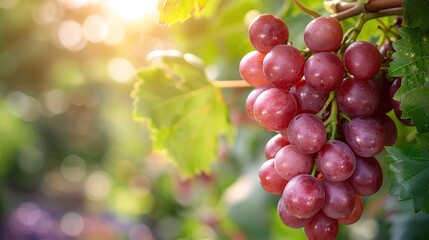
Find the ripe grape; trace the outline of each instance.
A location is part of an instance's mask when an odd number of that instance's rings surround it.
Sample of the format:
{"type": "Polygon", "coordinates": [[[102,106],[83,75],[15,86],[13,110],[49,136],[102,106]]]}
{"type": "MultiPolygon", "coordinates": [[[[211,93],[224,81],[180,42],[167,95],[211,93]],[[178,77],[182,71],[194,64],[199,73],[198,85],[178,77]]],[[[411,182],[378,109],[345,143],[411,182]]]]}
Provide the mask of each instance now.
{"type": "Polygon", "coordinates": [[[350,214],[354,208],[355,202],[355,193],[353,189],[349,183],[345,181],[338,182],[334,182],[324,179],[322,182],[325,192],[325,200],[324,204],[322,208],[323,213],[329,217],[334,219],[343,218],[350,214]]]}
{"type": "Polygon", "coordinates": [[[385,146],[393,146],[396,142],[398,133],[397,128],[394,122],[391,118],[384,114],[381,114],[373,116],[374,119],[380,123],[384,130],[385,136],[385,146]]]}
{"type": "Polygon", "coordinates": [[[267,80],[273,85],[280,88],[284,88],[288,89],[294,85],[302,79],[303,74],[304,70],[305,60],[302,54],[295,48],[291,46],[287,45],[277,45],[268,52],[264,59],[263,64],[263,71],[267,80]]]}
{"type": "Polygon", "coordinates": [[[367,117],[372,115],[378,107],[380,98],[378,89],[376,85],[372,81],[360,80],[355,78],[347,77],[343,81],[339,87],[336,91],[338,104],[339,109],[349,115],[353,117],[367,117]]]}
{"type": "Polygon", "coordinates": [[[297,106],[296,101],[292,94],[286,90],[277,88],[271,88],[262,92],[257,98],[254,104],[253,109],[254,117],[257,122],[263,127],[268,130],[273,131],[279,131],[283,129],[287,128],[290,121],[295,115],[297,111],[297,106]]]}
{"type": "Polygon", "coordinates": [[[286,210],[284,202],[282,198],[280,198],[280,199],[278,202],[277,211],[279,216],[281,220],[285,225],[290,227],[293,228],[301,228],[308,224],[310,222],[311,218],[307,219],[300,219],[295,216],[291,214],[286,210]]]}
{"type": "Polygon", "coordinates": [[[292,145],[287,145],[278,151],[274,159],[274,166],[279,176],[286,180],[290,180],[294,177],[301,174],[309,174],[312,168],[313,163],[313,159],[311,155],[303,153],[296,148],[292,145]]]}
{"type": "Polygon", "coordinates": [[[316,116],[312,114],[307,113],[303,113],[298,115],[292,119],[288,127],[288,138],[291,144],[301,151],[308,154],[316,153],[318,151],[323,147],[326,141],[327,133],[322,121],[316,116]]]}
{"type": "Polygon", "coordinates": [[[308,240],[335,240],[338,233],[338,227],[339,229],[338,221],[327,216],[322,212],[320,212],[316,215],[312,219],[304,228],[305,235],[307,236],[308,240]]]}
{"type": "Polygon", "coordinates": [[[324,147],[318,152],[317,157],[317,162],[319,171],[323,174],[324,178],[330,181],[337,182],[344,181],[352,175],[355,170],[356,162],[356,158],[353,152],[348,145],[340,141],[336,140],[331,140],[326,143],[324,147]]]}
{"type": "Polygon", "coordinates": [[[389,112],[392,108],[390,101],[390,96],[389,92],[392,82],[388,80],[385,74],[381,74],[383,75],[380,77],[376,77],[371,79],[373,83],[374,82],[378,89],[379,93],[379,105],[375,112],[381,114],[383,114],[389,112]]]}
{"type": "Polygon", "coordinates": [[[382,59],[381,55],[379,51],[375,46],[368,42],[361,41],[357,41],[349,45],[344,53],[344,59],[345,65],[348,71],[356,78],[364,80],[368,80],[374,77],[380,69],[381,65],[382,59]]]}
{"type": "Polygon", "coordinates": [[[242,78],[248,83],[252,86],[256,87],[269,84],[269,82],[267,81],[263,72],[263,60],[265,56],[265,54],[263,54],[257,51],[253,51],[248,53],[241,59],[239,67],[239,71],[242,78]]]}
{"type": "Polygon", "coordinates": [[[254,104],[258,96],[264,91],[272,87],[271,85],[265,85],[263,86],[257,87],[252,90],[247,97],[245,105],[246,107],[246,112],[250,120],[256,121],[254,117],[253,108],[254,108],[254,104]]]}
{"type": "Polygon", "coordinates": [[[279,176],[275,170],[274,165],[274,159],[270,159],[270,160],[265,161],[261,166],[259,170],[259,180],[260,184],[264,190],[270,193],[275,194],[282,194],[283,190],[287,183],[287,181],[279,176]]]}
{"type": "Polygon", "coordinates": [[[386,141],[385,138],[385,133],[383,128],[379,122],[372,118],[360,118],[353,118],[351,121],[344,123],[343,128],[345,138],[347,143],[354,152],[358,155],[364,157],[371,157],[379,153],[383,150],[384,145],[386,141]]]}
{"type": "Polygon", "coordinates": [[[334,54],[330,52],[321,52],[313,55],[309,58],[305,64],[304,71],[304,75],[306,80],[311,87],[318,91],[323,92],[329,92],[335,90],[340,84],[345,74],[343,65],[340,59],[334,54]]]}
{"type": "Polygon", "coordinates": [[[298,111],[300,113],[313,113],[313,114],[317,113],[321,110],[329,96],[329,94],[317,91],[310,86],[304,79],[297,83],[297,84],[290,88],[290,92],[294,95],[297,101],[298,111]]]}
{"type": "Polygon", "coordinates": [[[360,157],[356,157],[356,167],[355,171],[352,175],[348,180],[348,181],[354,190],[354,192],[362,196],[368,196],[373,194],[377,192],[381,188],[383,181],[383,174],[382,169],[378,161],[374,157],[366,158],[360,157]]]}
{"type": "Polygon", "coordinates": [[[279,150],[284,147],[290,144],[289,141],[280,134],[276,134],[266,143],[264,151],[266,159],[270,159],[274,158],[279,150]]]}
{"type": "Polygon", "coordinates": [[[329,16],[322,16],[312,20],[306,27],[304,31],[304,39],[305,43],[310,50],[314,52],[328,52],[335,51],[340,46],[343,36],[343,31],[341,25],[337,19],[329,16]]]}
{"type": "Polygon", "coordinates": [[[269,14],[262,14],[255,18],[251,23],[249,27],[248,33],[249,39],[254,48],[258,51],[262,53],[266,53],[272,48],[277,45],[282,44],[288,41],[289,35],[288,27],[281,19],[276,16],[269,14]]]}
{"type": "Polygon", "coordinates": [[[308,219],[312,217],[317,214],[323,206],[325,195],[324,189],[321,183],[314,177],[306,174],[302,174],[295,177],[290,180],[284,189],[282,197],[287,211],[294,216],[301,219],[308,219]]]}
{"type": "Polygon", "coordinates": [[[353,224],[357,222],[361,217],[363,212],[363,202],[360,196],[361,195],[355,194],[355,202],[354,207],[351,213],[345,217],[343,218],[338,219],[338,223],[343,224],[353,224]]]}

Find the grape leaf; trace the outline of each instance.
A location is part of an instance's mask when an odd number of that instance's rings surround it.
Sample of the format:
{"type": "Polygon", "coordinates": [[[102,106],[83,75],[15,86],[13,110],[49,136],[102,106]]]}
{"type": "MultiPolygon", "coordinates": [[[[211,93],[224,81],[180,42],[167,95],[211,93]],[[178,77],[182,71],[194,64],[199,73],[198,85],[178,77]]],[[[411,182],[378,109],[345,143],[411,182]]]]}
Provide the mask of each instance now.
{"type": "Polygon", "coordinates": [[[398,195],[399,200],[413,199],[416,210],[420,210],[429,211],[428,205],[429,197],[428,185],[429,179],[429,151],[427,148],[417,145],[408,145],[410,146],[396,147],[386,147],[386,151],[388,152],[388,171],[387,173],[391,180],[390,193],[393,195],[398,195]]]}
{"type": "Polygon", "coordinates": [[[223,134],[231,140],[233,133],[233,129],[229,122],[227,109],[221,91],[208,81],[203,68],[191,62],[186,54],[184,55],[165,55],[156,57],[157,62],[152,66],[141,70],[138,74],[139,79],[132,93],[134,100],[134,106],[133,119],[138,120],[149,121],[154,150],[164,150],[170,158],[177,164],[179,171],[185,178],[203,172],[209,172],[212,162],[216,157],[219,139],[223,134]]]}
{"type": "Polygon", "coordinates": [[[402,86],[395,95],[394,98],[401,102],[401,108],[403,111],[403,118],[411,118],[413,123],[416,125],[418,131],[422,133],[429,131],[429,56],[429,33],[427,30],[426,32],[418,28],[408,28],[404,27],[399,30],[403,39],[398,40],[393,43],[393,45],[396,51],[392,56],[393,60],[389,69],[389,75],[392,76],[403,77],[402,86]]]}
{"type": "Polygon", "coordinates": [[[212,15],[220,2],[217,0],[164,0],[159,3],[158,9],[160,13],[160,22],[164,24],[172,24],[178,22],[183,22],[191,17],[192,15],[201,16],[205,14],[212,15]]]}
{"type": "Polygon", "coordinates": [[[410,27],[418,27],[422,29],[427,30],[429,29],[429,19],[427,16],[427,11],[429,7],[429,1],[425,0],[405,0],[403,5],[404,7],[404,21],[405,26],[410,27]]]}

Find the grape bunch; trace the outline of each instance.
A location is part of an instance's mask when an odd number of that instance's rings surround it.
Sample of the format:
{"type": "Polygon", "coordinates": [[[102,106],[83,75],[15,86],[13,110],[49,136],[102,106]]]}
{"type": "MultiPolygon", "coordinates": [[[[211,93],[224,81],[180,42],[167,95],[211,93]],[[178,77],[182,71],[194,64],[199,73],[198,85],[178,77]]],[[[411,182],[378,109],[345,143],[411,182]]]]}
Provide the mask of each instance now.
{"type": "Polygon", "coordinates": [[[400,117],[399,103],[392,98],[400,85],[400,79],[390,80],[381,69],[382,64],[388,62],[389,54],[394,50],[389,43],[379,49],[369,42],[362,41],[344,42],[342,26],[337,19],[327,16],[318,17],[311,21],[304,30],[304,41],[308,49],[300,51],[288,43],[289,33],[287,25],[279,18],[270,14],[262,14],[255,18],[249,26],[249,39],[255,50],[242,57],[239,68],[242,78],[255,88],[249,94],[246,101],[246,111],[249,117],[265,129],[277,133],[266,143],[265,150],[266,161],[259,168],[259,178],[261,186],[269,193],[281,195],[278,204],[278,215],[285,225],[294,228],[303,228],[308,239],[335,239],[340,224],[353,224],[359,220],[363,211],[362,196],[372,195],[380,189],[383,181],[383,173],[380,164],[374,156],[381,152],[386,145],[394,145],[398,133],[395,124],[386,114],[394,107],[396,115],[400,117]]]}

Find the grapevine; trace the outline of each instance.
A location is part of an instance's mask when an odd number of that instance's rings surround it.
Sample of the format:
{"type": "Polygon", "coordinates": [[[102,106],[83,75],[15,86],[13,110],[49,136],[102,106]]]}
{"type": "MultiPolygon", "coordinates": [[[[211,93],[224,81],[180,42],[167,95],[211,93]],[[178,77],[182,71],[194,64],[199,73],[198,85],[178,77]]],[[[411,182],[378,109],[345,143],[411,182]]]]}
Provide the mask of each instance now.
{"type": "MultiPolygon", "coordinates": [[[[397,130],[393,120],[385,114],[393,108],[396,115],[401,118],[400,103],[392,98],[401,85],[401,78],[390,79],[384,67],[389,64],[392,51],[391,38],[386,38],[378,45],[365,41],[356,41],[362,27],[368,20],[393,15],[399,15],[403,11],[396,1],[388,1],[390,8],[373,2],[366,4],[362,2],[334,6],[342,12],[329,16],[321,16],[316,12],[308,9],[297,1],[293,1],[304,11],[315,18],[304,29],[304,39],[307,49],[298,50],[288,40],[289,34],[287,24],[274,14],[262,14],[255,18],[249,26],[249,39],[255,50],[243,57],[239,67],[241,76],[247,83],[255,88],[249,95],[246,102],[246,110],[249,117],[267,130],[278,133],[268,141],[265,147],[266,162],[263,163],[259,171],[260,184],[267,192],[280,195],[277,208],[278,214],[284,225],[293,228],[303,228],[308,239],[335,239],[338,233],[339,224],[353,224],[359,220],[363,211],[362,196],[370,196],[379,190],[383,182],[383,174],[381,166],[375,156],[383,150],[385,146],[392,145],[396,142],[397,130]],[[360,17],[356,25],[344,33],[340,21],[359,13],[360,17]]],[[[389,27],[385,27],[385,36],[391,32],[395,37],[396,27],[394,23],[389,27]]],[[[404,123],[410,125],[409,119],[401,119],[404,123]]]]}

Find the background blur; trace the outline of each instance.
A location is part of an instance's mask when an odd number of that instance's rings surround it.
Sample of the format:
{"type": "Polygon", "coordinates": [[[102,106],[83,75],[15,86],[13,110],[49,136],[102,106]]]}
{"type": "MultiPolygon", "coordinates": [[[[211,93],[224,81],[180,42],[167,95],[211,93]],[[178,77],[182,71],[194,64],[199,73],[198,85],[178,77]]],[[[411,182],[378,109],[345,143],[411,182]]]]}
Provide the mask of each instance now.
{"type": "MultiPolygon", "coordinates": [[[[302,230],[290,230],[280,223],[276,211],[278,197],[267,194],[259,187],[257,171],[263,161],[263,147],[272,134],[248,122],[243,107],[249,89],[225,90],[225,97],[231,109],[231,119],[238,128],[238,136],[233,146],[223,146],[219,151],[219,160],[214,164],[212,173],[185,180],[180,178],[172,165],[160,154],[152,152],[147,126],[131,120],[132,104],[131,94],[136,70],[147,65],[145,56],[153,50],[174,49],[195,54],[206,64],[208,76],[217,79],[239,79],[238,64],[242,56],[252,50],[247,38],[247,27],[252,17],[262,12],[276,13],[283,5],[283,0],[268,1],[256,0],[212,0],[211,14],[169,27],[157,25],[157,0],[0,0],[0,239],[11,240],[19,239],[44,240],[71,239],[102,240],[117,239],[145,240],[160,239],[303,239],[302,230]]],[[[428,221],[425,215],[413,215],[409,203],[400,203],[386,194],[387,186],[366,201],[366,212],[359,223],[341,229],[340,239],[385,239],[407,233],[407,226],[418,226],[428,221]]],[[[302,32],[310,18],[291,8],[286,19],[291,33],[291,40],[297,47],[302,46],[302,32]]],[[[319,1],[302,1],[309,5],[322,6],[319,1]]]]}

